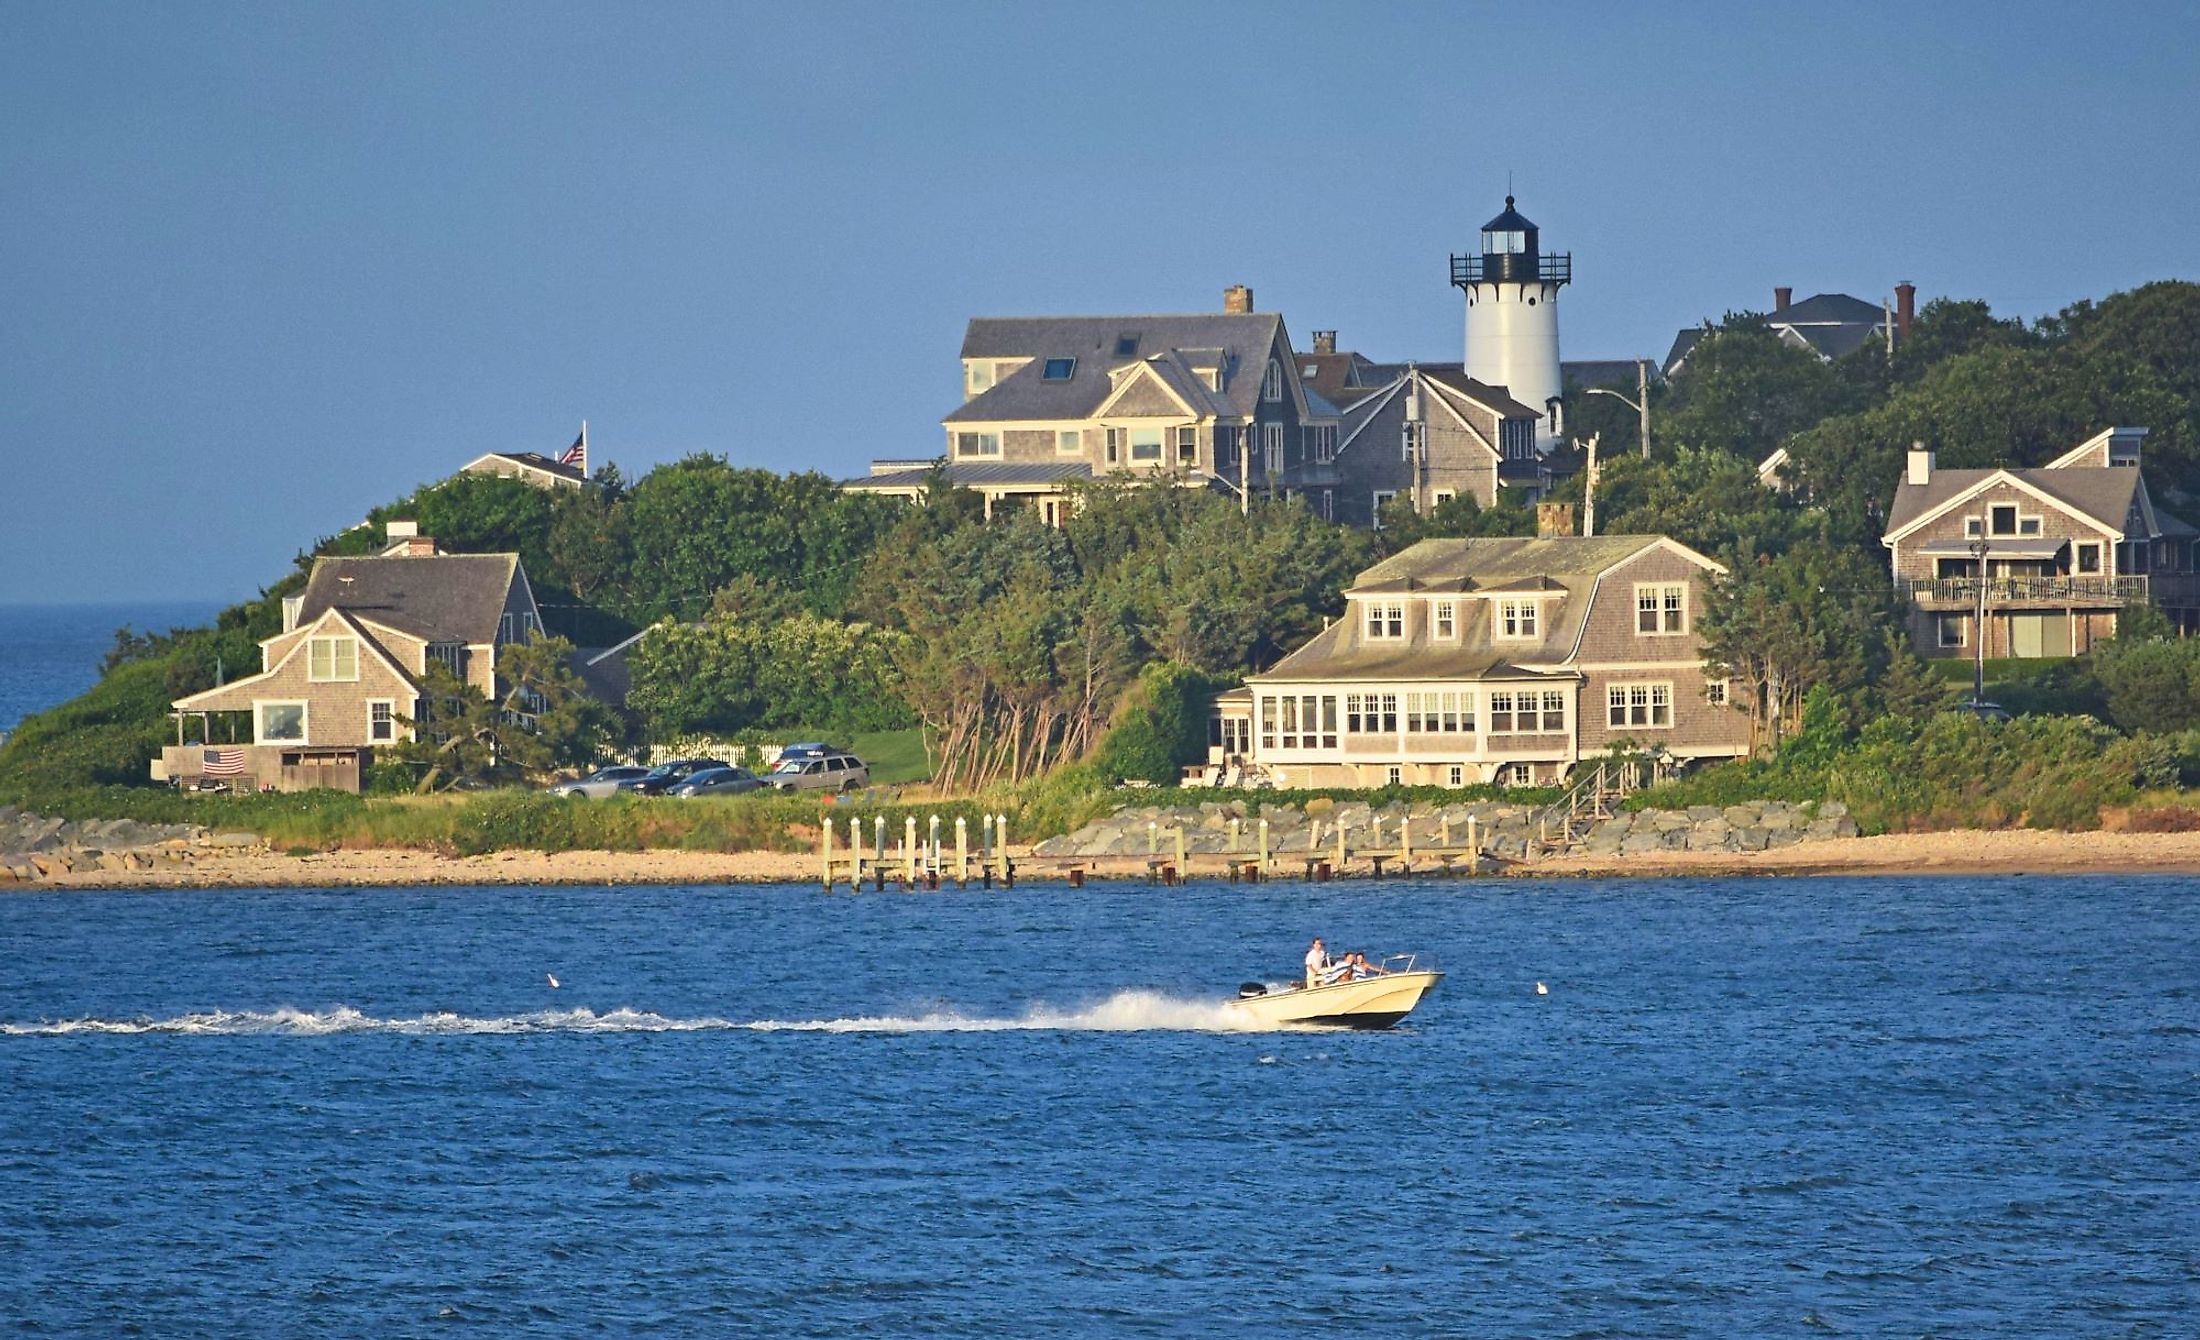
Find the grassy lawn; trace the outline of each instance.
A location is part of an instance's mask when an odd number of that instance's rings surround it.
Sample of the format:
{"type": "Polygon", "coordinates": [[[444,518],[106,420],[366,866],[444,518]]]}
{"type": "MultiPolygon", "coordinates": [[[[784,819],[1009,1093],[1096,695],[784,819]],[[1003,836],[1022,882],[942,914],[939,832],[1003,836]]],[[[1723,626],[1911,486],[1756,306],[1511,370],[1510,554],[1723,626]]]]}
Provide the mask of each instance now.
{"type": "Polygon", "coordinates": [[[902,785],[922,782],[930,779],[933,769],[925,751],[921,729],[855,734],[847,740],[847,747],[870,766],[872,783],[879,785],[902,785]]]}

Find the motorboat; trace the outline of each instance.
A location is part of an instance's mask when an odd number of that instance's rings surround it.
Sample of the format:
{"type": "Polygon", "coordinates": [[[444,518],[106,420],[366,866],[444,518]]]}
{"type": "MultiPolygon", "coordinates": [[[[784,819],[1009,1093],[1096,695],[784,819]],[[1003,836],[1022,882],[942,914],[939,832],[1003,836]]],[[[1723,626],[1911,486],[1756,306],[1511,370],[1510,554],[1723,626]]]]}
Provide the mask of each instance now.
{"type": "Polygon", "coordinates": [[[1422,966],[1413,954],[1389,956],[1373,974],[1309,987],[1301,983],[1278,986],[1251,981],[1241,985],[1238,997],[1225,1003],[1236,1016],[1267,1026],[1305,1025],[1374,1029],[1389,1028],[1410,1013],[1445,974],[1430,966],[1422,966]]]}

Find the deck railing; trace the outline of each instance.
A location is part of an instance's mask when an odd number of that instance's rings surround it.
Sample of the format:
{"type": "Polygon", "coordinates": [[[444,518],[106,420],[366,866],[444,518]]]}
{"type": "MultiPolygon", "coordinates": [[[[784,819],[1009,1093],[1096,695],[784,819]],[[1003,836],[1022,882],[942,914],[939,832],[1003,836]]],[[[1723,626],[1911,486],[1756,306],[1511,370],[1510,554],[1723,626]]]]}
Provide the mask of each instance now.
{"type": "MultiPolygon", "coordinates": [[[[2143,602],[2150,598],[2150,578],[2142,575],[2023,575],[1990,577],[1985,580],[1985,597],[1988,605],[2031,602],[2143,602]]],[[[1972,576],[1934,579],[1902,579],[1897,582],[1898,593],[1912,602],[1939,602],[1970,606],[1979,602],[1980,580],[1972,576]]]]}

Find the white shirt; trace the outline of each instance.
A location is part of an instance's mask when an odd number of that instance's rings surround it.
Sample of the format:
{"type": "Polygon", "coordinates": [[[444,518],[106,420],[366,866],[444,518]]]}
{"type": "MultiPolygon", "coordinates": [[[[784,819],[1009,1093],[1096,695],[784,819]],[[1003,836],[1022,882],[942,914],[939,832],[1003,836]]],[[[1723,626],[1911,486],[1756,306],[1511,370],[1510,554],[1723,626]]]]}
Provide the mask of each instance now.
{"type": "Polygon", "coordinates": [[[1311,946],[1304,959],[1305,968],[1309,976],[1318,978],[1327,968],[1327,958],[1322,948],[1318,946],[1311,946]]]}

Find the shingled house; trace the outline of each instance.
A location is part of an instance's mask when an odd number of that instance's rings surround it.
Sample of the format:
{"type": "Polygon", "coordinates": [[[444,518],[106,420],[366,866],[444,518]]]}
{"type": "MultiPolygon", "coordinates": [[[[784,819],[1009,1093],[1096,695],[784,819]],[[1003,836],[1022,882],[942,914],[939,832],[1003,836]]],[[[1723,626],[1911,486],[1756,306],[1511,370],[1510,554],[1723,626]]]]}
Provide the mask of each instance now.
{"type": "Polygon", "coordinates": [[[1978,655],[1980,605],[1984,605],[1984,654],[1990,658],[2082,655],[2115,633],[2122,610],[2138,604],[2154,603],[2186,630],[2200,625],[2200,598],[2194,576],[2194,527],[2154,505],[2138,465],[2145,428],[2106,429],[2042,468],[1940,469],[1933,451],[1913,447],[1893,499],[1883,542],[1890,552],[1893,578],[1908,606],[1912,644],[1925,656],[1978,655]]]}
{"type": "Polygon", "coordinates": [[[1728,683],[1707,672],[1695,628],[1707,577],[1723,570],[1711,560],[1663,536],[1540,537],[1424,540],[1360,574],[1347,592],[1345,616],[1219,703],[1215,734],[1228,760],[1253,766],[1281,786],[1449,785],[1558,780],[1578,761],[1624,740],[1682,759],[1739,757],[1748,751],[1749,718],[1728,706],[1728,683]]]}
{"type": "Polygon", "coordinates": [[[963,403],[944,418],[945,460],[878,460],[865,477],[842,481],[845,489],[912,497],[920,494],[938,467],[949,481],[978,490],[991,510],[1002,503],[1035,506],[1057,522],[1073,483],[1105,477],[1142,477],[1275,495],[1288,489],[1291,469],[1334,453],[1338,413],[1295,375],[1291,341],[1279,314],[1254,312],[1250,288],[1228,289],[1223,312],[1214,314],[972,319],[960,353],[963,403]]]}
{"type": "Polygon", "coordinates": [[[153,778],[190,786],[211,777],[254,789],[294,790],[324,787],[357,792],[376,747],[411,737],[403,718],[416,718],[428,661],[441,661],[466,682],[495,697],[499,649],[539,634],[542,620],[517,554],[444,555],[407,523],[391,523],[391,544],[381,557],[318,558],[303,593],[284,599],[283,631],[263,641],[260,673],[174,701],[178,741],[153,762],[153,778]],[[187,743],[186,722],[196,718],[199,743],[187,743]]]}

